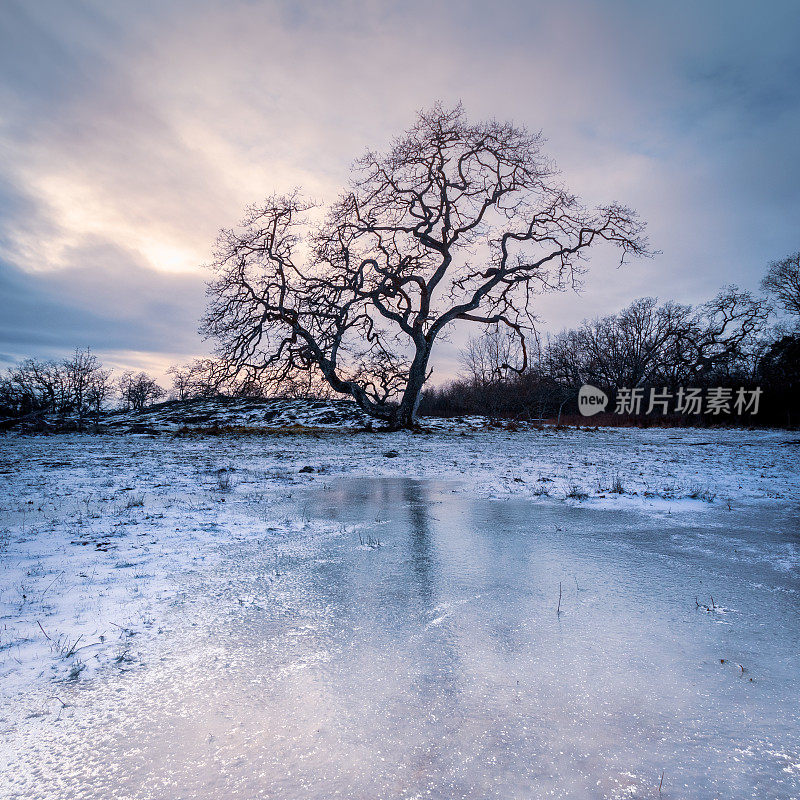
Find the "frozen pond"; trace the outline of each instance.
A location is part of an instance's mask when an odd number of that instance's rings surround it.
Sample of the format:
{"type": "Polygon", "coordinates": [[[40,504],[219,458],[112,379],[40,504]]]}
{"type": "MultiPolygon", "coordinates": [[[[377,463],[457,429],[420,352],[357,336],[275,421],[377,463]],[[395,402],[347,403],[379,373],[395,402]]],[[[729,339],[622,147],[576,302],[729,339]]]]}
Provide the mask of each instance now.
{"type": "Polygon", "coordinates": [[[268,529],[254,512],[253,535],[228,544],[213,568],[186,575],[168,621],[169,633],[153,644],[146,666],[50,688],[50,713],[5,730],[0,795],[11,798],[286,799],[373,798],[707,798],[779,800],[800,796],[799,515],[790,504],[685,517],[513,500],[477,499],[452,490],[452,483],[396,478],[342,478],[292,497],[297,512],[309,520],[325,520],[328,533],[288,534],[268,529]]]}

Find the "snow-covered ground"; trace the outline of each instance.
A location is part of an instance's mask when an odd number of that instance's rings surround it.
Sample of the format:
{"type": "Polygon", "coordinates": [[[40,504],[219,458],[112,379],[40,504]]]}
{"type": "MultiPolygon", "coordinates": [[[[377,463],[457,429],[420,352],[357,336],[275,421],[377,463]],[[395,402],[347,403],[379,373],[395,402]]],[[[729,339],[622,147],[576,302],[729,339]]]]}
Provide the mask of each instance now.
{"type": "Polygon", "coordinates": [[[153,405],[140,411],[118,410],[105,413],[101,419],[104,429],[115,432],[135,431],[143,429],[152,432],[173,432],[183,429],[231,428],[254,427],[276,429],[294,426],[329,430],[364,428],[371,420],[350,400],[244,399],[222,398],[175,400],[153,405]]]}
{"type": "MultiPolygon", "coordinates": [[[[89,723],[80,721],[81,693],[101,685],[146,686],[160,647],[173,647],[186,633],[182,623],[200,625],[221,606],[233,616],[259,614],[278,597],[286,625],[295,629],[302,588],[292,584],[293,565],[303,560],[310,581],[316,561],[327,564],[326,541],[349,541],[366,554],[382,550],[382,521],[326,512],[318,498],[335,495],[345,478],[417,479],[465,502],[544,509],[556,531],[571,512],[635,516],[643,526],[682,527],[673,533],[675,548],[703,559],[731,544],[724,560],[733,569],[766,569],[782,576],[781,595],[796,611],[798,554],[797,508],[800,501],[800,442],[795,434],[778,431],[655,429],[501,430],[477,420],[433,424],[424,434],[362,432],[348,410],[314,409],[314,418],[298,417],[292,404],[266,422],[304,426],[252,435],[186,435],[118,433],[40,437],[9,434],[0,439],[0,728],[17,771],[0,784],[11,797],[106,796],[53,785],[31,794],[36,777],[25,754],[59,739],[66,727],[78,735],[89,723]],[[780,518],[781,534],[763,541],[743,535],[730,544],[713,537],[720,530],[756,517],[766,529],[780,518]],[[244,550],[260,564],[246,580],[230,578],[231,554],[244,550]]],[[[174,431],[187,426],[186,414],[167,410],[141,424],[152,430],[174,431]]],[[[256,796],[236,793],[131,792],[123,797],[256,796]]],[[[713,619],[726,622],[727,600],[698,597],[713,619]]],[[[792,750],[781,763],[800,791],[797,752],[792,750]]],[[[232,427],[264,421],[261,407],[258,420],[242,418],[241,408],[218,425],[232,427]]],[[[452,615],[452,606],[431,605],[425,626],[452,615]]],[[[320,796],[294,787],[264,797],[320,796]]],[[[291,671],[312,663],[283,658],[279,668],[291,671]]],[[[606,787],[598,796],[646,796],[606,787]]],[[[224,657],[207,650],[195,659],[224,657]]],[[[732,797],[779,797],[769,792],[732,797]]],[[[193,424],[206,427],[198,409],[193,424]]]]}

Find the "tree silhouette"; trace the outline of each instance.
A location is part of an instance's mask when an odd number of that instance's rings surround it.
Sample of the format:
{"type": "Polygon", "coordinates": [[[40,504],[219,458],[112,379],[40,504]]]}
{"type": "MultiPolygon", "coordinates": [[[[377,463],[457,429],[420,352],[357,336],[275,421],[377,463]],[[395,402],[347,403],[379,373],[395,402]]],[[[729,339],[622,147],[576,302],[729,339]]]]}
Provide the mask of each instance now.
{"type": "Polygon", "coordinates": [[[618,247],[624,257],[649,255],[644,226],[633,211],[615,203],[589,211],[558,182],[555,168],[542,152],[542,136],[505,122],[469,123],[460,105],[450,110],[439,105],[420,113],[414,125],[393,142],[387,153],[368,152],[355,163],[350,186],[324,214],[297,192],[271,198],[250,208],[238,229],[221,231],[211,265],[216,273],[208,288],[210,302],[201,331],[217,342],[217,353],[232,374],[276,388],[311,370],[338,393],[352,396],[363,410],[393,427],[413,427],[422,386],[430,374],[430,359],[436,340],[456,321],[505,326],[520,342],[523,370],[527,358],[526,337],[533,324],[533,299],[537,294],[577,286],[588,248],[605,241],[618,247]]]}

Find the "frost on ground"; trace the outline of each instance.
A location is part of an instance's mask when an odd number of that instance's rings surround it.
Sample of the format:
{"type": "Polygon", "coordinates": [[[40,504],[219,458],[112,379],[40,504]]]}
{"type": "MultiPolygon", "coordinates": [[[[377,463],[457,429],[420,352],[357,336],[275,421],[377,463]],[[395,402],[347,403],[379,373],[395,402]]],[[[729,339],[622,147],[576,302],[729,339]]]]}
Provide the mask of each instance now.
{"type": "Polygon", "coordinates": [[[133,669],[138,637],[159,630],[162,612],[176,590],[167,575],[208,567],[227,537],[245,536],[253,519],[232,500],[263,509],[264,525],[286,531],[303,524],[286,505],[286,497],[301,487],[343,475],[408,476],[456,480],[456,490],[478,497],[509,497],[613,507],[639,507],[659,513],[698,513],[711,504],[738,508],[747,503],[800,500],[800,475],[797,468],[800,445],[793,434],[776,431],[639,429],[517,431],[460,429],[419,434],[330,432],[295,435],[185,437],[128,435],[33,437],[6,436],[0,440],[0,615],[0,673],[4,693],[35,681],[81,677],[110,664],[133,669]]]}
{"type": "MultiPolygon", "coordinates": [[[[0,448],[0,731],[22,735],[43,715],[52,720],[68,714],[73,688],[127,673],[144,681],[152,664],[152,642],[176,636],[195,600],[192,581],[215,576],[215,602],[236,615],[260,614],[276,600],[261,586],[285,582],[299,551],[313,553],[325,538],[347,537],[367,556],[386,547],[386,535],[377,516],[368,531],[352,521],[333,521],[306,506],[307,489],[330,490],[344,477],[418,478],[444,482],[453,496],[511,504],[523,502],[548,509],[558,532],[561,509],[625,511],[684,525],[669,535],[670,548],[709,558],[720,543],[709,530],[725,525],[725,515],[796,508],[800,499],[799,444],[796,435],[780,431],[636,429],[498,431],[469,419],[452,425],[440,421],[426,433],[377,433],[340,429],[235,436],[126,434],[1,437],[0,448]],[[226,578],[230,554],[259,542],[260,576],[237,582],[226,578]]],[[[790,536],[755,548],[774,570],[792,572],[798,564],[797,541],[790,536]]],[[[418,633],[446,628],[452,615],[474,607],[471,595],[445,603],[431,603],[418,633]]],[[[724,626],[738,613],[728,599],[703,596],[691,601],[691,611],[707,616],[710,624],[724,626]]],[[[281,670],[313,668],[314,659],[282,663],[281,670]]],[[[750,542],[743,539],[727,563],[746,557],[750,542]]],[[[329,556],[317,554],[313,569],[328,570],[329,556]]],[[[291,595],[285,594],[286,619],[295,621],[291,595]]],[[[299,642],[317,630],[293,626],[299,642]]],[[[784,767],[798,770],[794,753],[784,767]]],[[[732,659],[731,674],[742,664],[732,659]]]]}
{"type": "Polygon", "coordinates": [[[101,418],[104,429],[117,432],[144,430],[162,432],[171,432],[188,428],[229,427],[257,426],[275,429],[293,426],[302,426],[325,430],[348,428],[363,428],[370,423],[370,418],[351,401],[341,400],[305,400],[283,399],[199,398],[186,400],[165,402],[137,411],[120,410],[107,413],[101,418]]]}

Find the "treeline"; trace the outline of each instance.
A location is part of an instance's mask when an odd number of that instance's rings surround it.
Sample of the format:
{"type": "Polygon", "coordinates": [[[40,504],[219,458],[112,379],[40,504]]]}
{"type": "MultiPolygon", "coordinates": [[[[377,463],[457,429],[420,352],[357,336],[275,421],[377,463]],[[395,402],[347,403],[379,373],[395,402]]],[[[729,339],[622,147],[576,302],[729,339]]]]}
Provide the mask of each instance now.
{"type": "Polygon", "coordinates": [[[430,416],[477,414],[522,420],[554,419],[561,422],[578,421],[578,388],[586,383],[602,389],[611,400],[605,414],[592,418],[592,422],[650,424],[698,422],[797,425],[800,408],[800,282],[797,278],[799,254],[772,265],[762,285],[772,296],[756,297],[733,286],[724,288],[713,300],[695,307],[643,297],[618,313],[588,321],[544,341],[536,341],[524,358],[518,337],[497,327],[470,341],[461,356],[462,377],[443,387],[424,392],[419,413],[430,416]],[[776,308],[788,314],[788,324],[770,324],[776,308]],[[681,404],[692,388],[704,402],[681,404]],[[650,395],[668,399],[651,408],[650,395]]]}
{"type": "MultiPolygon", "coordinates": [[[[618,313],[597,318],[544,340],[535,338],[523,345],[516,330],[494,327],[469,342],[461,354],[461,377],[445,386],[423,391],[419,411],[421,416],[477,415],[522,420],[580,421],[577,390],[586,383],[601,389],[610,398],[606,413],[591,417],[592,422],[648,424],[700,422],[797,425],[800,414],[800,252],[771,265],[761,285],[767,295],[759,297],[730,285],[707,303],[694,306],[642,297],[618,313]],[[681,404],[692,392],[701,392],[703,402],[681,404]],[[784,322],[775,325],[774,315],[784,311],[784,322]]],[[[112,374],[87,347],[62,360],[27,359],[0,374],[0,422],[48,413],[69,420],[81,430],[87,421],[97,422],[103,409],[115,404],[136,412],[168,396],[176,400],[219,397],[274,397],[255,376],[241,375],[219,360],[206,358],[170,368],[171,390],[167,391],[145,372],[112,374]]],[[[331,388],[311,372],[301,378],[282,382],[281,397],[318,398],[331,396],[331,388]]]]}
{"type": "MultiPolygon", "coordinates": [[[[171,366],[167,372],[171,379],[171,389],[165,389],[151,376],[144,372],[126,371],[116,376],[88,348],[75,350],[70,357],[62,359],[46,359],[30,358],[8,368],[0,377],[0,426],[28,417],[55,419],[58,429],[83,429],[87,423],[97,423],[103,410],[116,406],[129,411],[139,411],[165,398],[176,400],[222,397],[266,397],[270,394],[257,381],[231,377],[226,365],[215,359],[197,359],[188,364],[171,366]]],[[[308,381],[287,383],[281,395],[285,397],[319,397],[331,393],[320,389],[309,376],[308,381]]]]}
{"type": "Polygon", "coordinates": [[[152,377],[143,372],[126,371],[117,377],[88,349],[76,349],[70,357],[59,360],[30,358],[8,368],[0,378],[0,417],[15,419],[47,413],[65,419],[69,419],[81,430],[88,421],[97,422],[102,410],[115,400],[129,410],[140,410],[165,396],[166,392],[152,377]]]}

